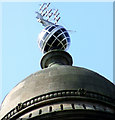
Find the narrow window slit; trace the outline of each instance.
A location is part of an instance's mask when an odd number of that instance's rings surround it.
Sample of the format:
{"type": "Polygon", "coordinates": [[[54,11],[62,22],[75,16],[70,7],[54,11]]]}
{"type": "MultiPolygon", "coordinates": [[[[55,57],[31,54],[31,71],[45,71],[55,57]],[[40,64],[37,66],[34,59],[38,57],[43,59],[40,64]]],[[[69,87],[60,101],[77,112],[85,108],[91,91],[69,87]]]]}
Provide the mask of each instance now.
{"type": "Polygon", "coordinates": [[[71,104],[73,109],[75,109],[75,108],[74,104],[71,104]]]}
{"type": "Polygon", "coordinates": [[[40,114],[42,114],[42,110],[40,108],[39,113],[40,114]]]}
{"type": "Polygon", "coordinates": [[[60,105],[61,109],[62,111],[63,109],[63,104],[60,105]]]}
{"type": "Polygon", "coordinates": [[[49,107],[49,112],[52,112],[52,106],[49,107]]]}
{"type": "Polygon", "coordinates": [[[83,108],[86,109],[85,103],[84,105],[83,103],[83,108]]]}
{"type": "Polygon", "coordinates": [[[93,107],[96,111],[96,106],[94,105],[93,106],[93,107]]]}
{"type": "Polygon", "coordinates": [[[30,113],[29,116],[29,118],[32,117],[32,113],[30,113]]]}

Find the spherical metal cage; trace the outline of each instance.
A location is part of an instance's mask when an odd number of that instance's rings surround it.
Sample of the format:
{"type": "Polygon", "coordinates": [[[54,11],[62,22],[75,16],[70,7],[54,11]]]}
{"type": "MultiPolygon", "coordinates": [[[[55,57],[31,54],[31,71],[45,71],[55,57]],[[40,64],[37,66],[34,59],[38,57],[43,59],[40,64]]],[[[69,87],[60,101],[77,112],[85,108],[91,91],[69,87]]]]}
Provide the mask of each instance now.
{"type": "Polygon", "coordinates": [[[58,25],[50,25],[52,26],[48,26],[44,28],[41,32],[38,37],[38,44],[40,48],[40,50],[44,53],[54,49],[67,50],[70,45],[70,37],[67,30],[62,26],[58,25]]]}

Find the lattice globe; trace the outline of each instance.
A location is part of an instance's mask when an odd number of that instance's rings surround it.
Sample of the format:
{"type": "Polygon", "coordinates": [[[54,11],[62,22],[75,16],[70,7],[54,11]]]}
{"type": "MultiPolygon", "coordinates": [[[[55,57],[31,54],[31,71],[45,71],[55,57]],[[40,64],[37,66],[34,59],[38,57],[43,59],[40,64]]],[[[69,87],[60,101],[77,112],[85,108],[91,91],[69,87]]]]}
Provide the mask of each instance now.
{"type": "Polygon", "coordinates": [[[67,50],[70,44],[70,37],[67,30],[62,26],[58,25],[50,25],[52,26],[48,26],[44,28],[41,32],[38,37],[38,44],[40,48],[40,50],[44,53],[54,49],[67,50]]]}

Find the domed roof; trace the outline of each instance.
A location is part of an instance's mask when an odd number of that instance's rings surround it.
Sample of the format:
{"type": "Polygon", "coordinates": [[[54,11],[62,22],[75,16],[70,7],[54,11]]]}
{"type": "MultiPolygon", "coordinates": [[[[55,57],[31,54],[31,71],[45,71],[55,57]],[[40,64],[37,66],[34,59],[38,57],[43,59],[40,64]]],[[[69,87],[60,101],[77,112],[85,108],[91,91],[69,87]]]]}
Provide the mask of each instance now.
{"type": "Polygon", "coordinates": [[[80,88],[100,94],[110,97],[114,99],[115,99],[115,94],[114,96],[115,90],[115,86],[109,81],[105,78],[98,74],[92,71],[88,70],[84,68],[77,67],[65,65],[58,65],[60,66],[56,66],[44,69],[31,75],[18,84],[17,86],[12,89],[12,90],[6,97],[2,104],[1,115],[2,116],[3,116],[13,108],[14,108],[20,103],[22,103],[34,97],[39,96],[43,94],[49,93],[53,91],[72,90],[77,90],[80,88]],[[10,105],[9,103],[10,100],[10,105]]]}
{"type": "MultiPolygon", "coordinates": [[[[5,116],[8,112],[10,112],[10,116],[15,115],[17,111],[21,111],[19,110],[23,108],[19,106],[23,105],[24,108],[24,103],[26,103],[26,106],[31,104],[32,106],[33,102],[35,102],[39,100],[38,96],[41,96],[39,101],[50,98],[55,97],[59,94],[58,93],[65,96],[68,94],[73,95],[75,94],[83,96],[85,93],[86,95],[86,97],[92,97],[100,100],[104,100],[112,104],[110,100],[115,100],[115,94],[114,96],[115,90],[115,86],[108,80],[102,76],[90,70],[84,68],[72,66],[70,65],[63,65],[55,64],[50,67],[46,68],[35,73],[29,76],[12,89],[10,93],[7,95],[2,104],[0,114],[1,118],[5,116]],[[30,102],[28,103],[29,100],[31,100],[31,103],[30,102]],[[15,113],[15,109],[16,107],[16,111],[15,113]],[[61,94],[60,92],[61,90],[61,94]]],[[[49,60],[44,57],[46,63],[46,60],[49,64],[50,63],[49,60]]],[[[48,66],[43,63],[42,61],[43,67],[48,66]]],[[[53,56],[57,59],[55,55],[53,53],[53,56]]],[[[63,53],[64,51],[60,52],[63,53]]],[[[64,56],[63,54],[60,55],[64,56]]],[[[50,56],[51,58],[53,57],[51,56],[50,56]]],[[[57,62],[59,62],[58,59],[57,62]]]]}

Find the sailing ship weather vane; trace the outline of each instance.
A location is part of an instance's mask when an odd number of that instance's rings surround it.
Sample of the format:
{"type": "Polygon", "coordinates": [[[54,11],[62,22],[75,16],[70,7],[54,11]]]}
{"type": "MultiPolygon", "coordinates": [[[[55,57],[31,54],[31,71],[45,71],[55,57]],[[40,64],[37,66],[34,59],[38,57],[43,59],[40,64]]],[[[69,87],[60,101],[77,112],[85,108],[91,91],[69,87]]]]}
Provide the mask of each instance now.
{"type": "Polygon", "coordinates": [[[39,11],[40,12],[36,12],[37,16],[37,18],[36,16],[38,22],[40,23],[45,27],[41,32],[38,37],[38,44],[40,48],[40,50],[44,53],[48,52],[48,51],[56,49],[63,50],[67,50],[68,46],[69,48],[70,42],[70,37],[67,30],[62,26],[61,25],[57,25],[57,24],[61,17],[59,16],[60,14],[58,9],[51,9],[49,8],[50,4],[51,3],[44,3],[40,6],[39,11]]]}

